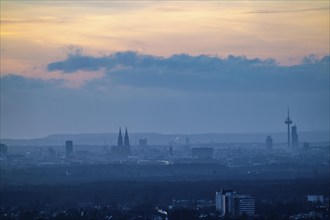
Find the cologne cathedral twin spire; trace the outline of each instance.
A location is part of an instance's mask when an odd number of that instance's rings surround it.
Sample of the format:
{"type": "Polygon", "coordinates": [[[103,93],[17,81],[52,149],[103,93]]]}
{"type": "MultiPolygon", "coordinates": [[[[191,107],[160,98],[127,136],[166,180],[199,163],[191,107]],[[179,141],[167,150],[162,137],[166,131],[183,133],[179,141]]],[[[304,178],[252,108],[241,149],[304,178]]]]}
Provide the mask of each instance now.
{"type": "Polygon", "coordinates": [[[127,157],[131,155],[131,151],[130,146],[128,133],[126,128],[124,137],[123,139],[121,128],[119,128],[119,133],[118,138],[117,145],[115,145],[111,147],[111,151],[113,155],[113,156],[120,157],[127,157]]]}
{"type": "Polygon", "coordinates": [[[121,127],[119,130],[119,134],[118,139],[117,146],[122,147],[128,147],[130,146],[128,133],[127,131],[127,127],[125,131],[124,142],[123,139],[121,129],[121,127]]]}

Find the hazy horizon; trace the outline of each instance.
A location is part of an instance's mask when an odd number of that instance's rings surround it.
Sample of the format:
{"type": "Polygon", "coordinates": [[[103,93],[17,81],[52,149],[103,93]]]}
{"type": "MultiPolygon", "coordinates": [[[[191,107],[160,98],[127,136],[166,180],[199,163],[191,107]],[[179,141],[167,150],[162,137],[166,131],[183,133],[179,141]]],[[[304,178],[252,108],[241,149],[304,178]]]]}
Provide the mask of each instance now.
{"type": "MultiPolygon", "coordinates": [[[[177,132],[175,133],[169,133],[153,131],[132,131],[128,130],[128,134],[149,134],[170,135],[180,135],[184,136],[195,135],[242,135],[266,134],[286,134],[287,132],[286,130],[280,131],[273,131],[241,132],[212,132],[188,133],[177,132]]],[[[106,132],[90,132],[84,133],[86,132],[78,133],[55,133],[47,134],[43,136],[29,137],[23,138],[25,137],[0,137],[0,140],[8,139],[17,140],[25,140],[40,139],[58,135],[100,135],[100,134],[104,135],[108,134],[117,135],[119,131],[110,131],[106,132]]],[[[298,133],[324,133],[328,132],[329,134],[329,131],[325,130],[302,130],[304,131],[299,130],[298,133]]]]}
{"type": "Polygon", "coordinates": [[[151,2],[99,2],[95,4],[88,1],[78,2],[49,2],[1,1],[1,61],[0,138],[13,137],[25,138],[40,137],[55,133],[92,133],[117,131],[119,126],[126,126],[132,131],[147,131],[163,133],[232,133],[274,131],[286,131],[285,121],[289,105],[290,116],[299,131],[310,130],[329,130],[329,58],[329,5],[327,1],[255,2],[193,2],[173,1],[151,2]]]}

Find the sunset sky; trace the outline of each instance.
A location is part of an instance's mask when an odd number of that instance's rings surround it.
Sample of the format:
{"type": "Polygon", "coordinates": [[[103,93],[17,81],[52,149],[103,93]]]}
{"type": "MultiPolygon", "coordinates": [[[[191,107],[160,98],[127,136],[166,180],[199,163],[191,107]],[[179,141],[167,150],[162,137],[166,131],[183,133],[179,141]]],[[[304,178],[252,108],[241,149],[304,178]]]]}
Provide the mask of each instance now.
{"type": "Polygon", "coordinates": [[[115,132],[121,126],[127,126],[133,131],[151,131],[168,133],[285,131],[283,120],[288,104],[292,110],[293,118],[300,130],[329,130],[329,1],[113,1],[6,1],[1,2],[1,138],[13,137],[18,138],[40,137],[54,133],[115,132]]]}

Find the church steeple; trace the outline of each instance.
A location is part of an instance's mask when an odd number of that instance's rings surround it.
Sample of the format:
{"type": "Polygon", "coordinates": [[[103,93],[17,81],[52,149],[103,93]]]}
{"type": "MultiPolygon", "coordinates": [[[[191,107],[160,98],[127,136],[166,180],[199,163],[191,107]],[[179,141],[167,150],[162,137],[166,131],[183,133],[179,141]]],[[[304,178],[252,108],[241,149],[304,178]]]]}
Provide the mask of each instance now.
{"type": "Polygon", "coordinates": [[[122,147],[123,145],[123,139],[121,131],[121,127],[120,126],[119,131],[118,139],[117,146],[118,146],[122,147]]]}
{"type": "Polygon", "coordinates": [[[125,147],[129,147],[130,146],[128,132],[127,131],[127,127],[126,127],[124,139],[124,145],[125,147]]]}

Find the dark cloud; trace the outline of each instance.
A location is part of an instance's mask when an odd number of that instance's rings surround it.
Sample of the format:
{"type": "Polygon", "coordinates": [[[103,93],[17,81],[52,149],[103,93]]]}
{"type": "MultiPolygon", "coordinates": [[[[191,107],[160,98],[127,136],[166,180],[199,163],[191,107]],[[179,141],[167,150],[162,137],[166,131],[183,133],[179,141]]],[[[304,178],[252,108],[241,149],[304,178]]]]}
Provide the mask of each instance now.
{"type": "Polygon", "coordinates": [[[275,61],[270,59],[266,60],[262,60],[257,58],[253,59],[248,59],[244,57],[237,56],[237,57],[231,55],[224,59],[212,56],[203,55],[197,56],[192,56],[185,54],[174,55],[168,58],[158,57],[140,54],[130,51],[125,52],[118,52],[108,56],[99,57],[85,56],[78,53],[69,55],[66,60],[48,64],[48,70],[53,71],[58,70],[67,73],[72,73],[79,70],[95,70],[102,68],[111,69],[119,65],[132,68],[150,68],[155,67],[167,70],[190,70],[194,72],[199,71],[207,71],[207,72],[216,70],[227,71],[225,70],[234,71],[238,64],[239,67],[256,66],[264,65],[265,66],[274,65],[275,61]]]}
{"type": "MultiPolygon", "coordinates": [[[[243,56],[236,56],[230,55],[225,58],[204,55],[196,56],[192,56],[185,54],[174,55],[167,58],[140,54],[130,51],[126,52],[118,52],[107,56],[97,57],[82,55],[81,53],[71,54],[64,60],[48,64],[48,71],[60,71],[73,74],[77,71],[81,70],[92,71],[103,69],[106,73],[105,78],[109,79],[113,85],[123,86],[142,87],[205,91],[279,91],[283,90],[290,91],[302,90],[306,91],[311,90],[329,90],[329,55],[319,59],[314,56],[309,56],[304,59],[302,64],[291,66],[279,66],[274,59],[262,59],[258,58],[250,59],[243,56]]],[[[97,80],[104,84],[104,79],[97,80]]],[[[98,84],[95,81],[93,85],[98,84]]]]}

